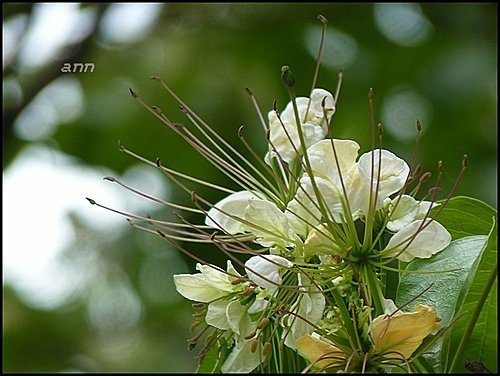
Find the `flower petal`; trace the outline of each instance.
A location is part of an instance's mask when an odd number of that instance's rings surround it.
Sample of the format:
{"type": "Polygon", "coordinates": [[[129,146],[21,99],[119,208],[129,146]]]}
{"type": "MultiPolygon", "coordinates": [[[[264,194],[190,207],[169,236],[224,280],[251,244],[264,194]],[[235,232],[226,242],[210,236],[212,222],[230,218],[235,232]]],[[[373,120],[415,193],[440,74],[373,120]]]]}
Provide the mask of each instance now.
{"type": "Polygon", "coordinates": [[[361,174],[369,186],[371,181],[374,189],[377,187],[377,179],[378,181],[377,209],[381,206],[384,200],[392,194],[400,190],[404,185],[410,170],[406,162],[389,151],[382,149],[375,149],[375,150],[365,153],[359,158],[358,167],[361,174]],[[373,177],[372,174],[372,156],[374,161],[373,166],[373,177]]]}
{"type": "Polygon", "coordinates": [[[412,222],[417,219],[416,217],[419,211],[419,203],[412,197],[408,195],[403,195],[399,198],[392,200],[392,201],[389,207],[390,213],[390,219],[387,224],[387,228],[391,231],[396,232],[400,230],[404,227],[408,225],[412,222]]]}
{"type": "Polygon", "coordinates": [[[218,202],[208,211],[205,223],[206,225],[217,229],[221,229],[229,234],[237,234],[243,232],[241,220],[240,221],[225,214],[224,213],[243,219],[246,208],[250,199],[257,198],[257,195],[248,191],[238,191],[226,197],[222,200],[218,202]]]}
{"type": "Polygon", "coordinates": [[[314,337],[309,334],[305,334],[296,340],[296,347],[300,355],[312,362],[315,368],[324,369],[331,367],[334,363],[338,363],[339,359],[345,359],[345,354],[336,347],[318,338],[314,337]]]}
{"type": "Polygon", "coordinates": [[[245,225],[243,228],[257,237],[257,242],[266,247],[270,247],[275,245],[286,246],[290,246],[293,244],[286,240],[289,238],[289,230],[288,217],[273,203],[269,201],[254,198],[250,200],[244,214],[245,220],[250,223],[245,225]]]}
{"type": "Polygon", "coordinates": [[[229,302],[228,300],[218,300],[209,304],[206,315],[205,320],[207,324],[222,330],[226,330],[231,328],[230,324],[227,317],[226,312],[229,302]]]}
{"type": "Polygon", "coordinates": [[[391,316],[386,314],[381,315],[374,319],[370,327],[370,336],[375,349],[380,353],[391,351],[398,352],[405,358],[409,358],[414,351],[419,347],[425,337],[432,333],[439,327],[441,319],[434,308],[426,305],[417,304],[414,308],[412,312],[404,312],[398,311],[391,316]]]}
{"type": "Polygon", "coordinates": [[[283,257],[275,255],[263,255],[261,256],[254,256],[245,262],[245,269],[249,278],[260,287],[272,290],[276,289],[277,285],[282,284],[282,279],[279,272],[285,267],[292,267],[293,263],[283,257]]]}
{"type": "Polygon", "coordinates": [[[234,290],[234,287],[231,282],[227,273],[212,265],[203,265],[197,262],[196,269],[202,273],[205,278],[205,281],[212,286],[220,290],[230,292],[234,290]]]}
{"type": "Polygon", "coordinates": [[[386,249],[391,251],[388,255],[397,255],[401,250],[405,249],[397,258],[404,262],[411,262],[415,257],[420,258],[428,258],[447,247],[451,241],[451,235],[441,224],[433,220],[427,219],[425,229],[420,229],[423,224],[423,220],[416,220],[396,233],[388,242],[386,249]],[[418,230],[418,234],[412,239],[412,238],[418,230]]]}
{"type": "Polygon", "coordinates": [[[199,302],[207,303],[227,295],[227,292],[219,289],[208,283],[205,277],[200,273],[195,274],[182,274],[174,275],[174,283],[178,292],[187,299],[199,302]]]}

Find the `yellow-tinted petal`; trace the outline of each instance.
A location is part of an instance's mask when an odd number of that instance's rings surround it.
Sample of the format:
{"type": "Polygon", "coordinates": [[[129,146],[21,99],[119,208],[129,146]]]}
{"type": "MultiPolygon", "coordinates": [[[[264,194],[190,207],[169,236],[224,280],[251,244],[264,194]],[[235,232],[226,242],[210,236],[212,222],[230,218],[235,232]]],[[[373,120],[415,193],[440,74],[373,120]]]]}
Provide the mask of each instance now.
{"type": "Polygon", "coordinates": [[[370,328],[370,333],[371,339],[376,350],[380,353],[384,353],[390,351],[394,351],[399,353],[406,358],[409,358],[414,351],[420,346],[424,338],[436,330],[439,326],[441,319],[434,308],[424,305],[417,304],[414,308],[412,312],[404,312],[398,311],[393,316],[385,315],[381,315],[374,319],[370,328]]]}
{"type": "Polygon", "coordinates": [[[336,347],[320,339],[314,337],[308,334],[302,336],[295,341],[295,344],[299,354],[313,363],[315,368],[328,368],[340,361],[345,360],[345,354],[336,347]]]}

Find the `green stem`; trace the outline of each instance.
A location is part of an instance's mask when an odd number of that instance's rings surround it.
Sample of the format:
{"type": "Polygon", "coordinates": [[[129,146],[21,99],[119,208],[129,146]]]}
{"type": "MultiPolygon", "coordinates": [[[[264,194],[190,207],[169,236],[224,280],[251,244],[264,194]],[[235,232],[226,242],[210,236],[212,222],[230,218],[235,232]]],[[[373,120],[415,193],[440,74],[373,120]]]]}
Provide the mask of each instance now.
{"type": "Polygon", "coordinates": [[[497,277],[498,269],[498,265],[496,262],[495,266],[491,272],[489,278],[485,287],[475,306],[472,316],[466,328],[454,357],[451,365],[447,373],[453,373],[458,366],[461,359],[466,346],[471,336],[482,309],[491,289],[497,277]]]}
{"type": "Polygon", "coordinates": [[[382,292],[379,279],[377,278],[376,273],[371,266],[368,265],[363,268],[364,270],[364,274],[366,278],[366,282],[368,286],[370,296],[375,307],[375,314],[376,316],[380,315],[384,313],[384,307],[385,305],[384,300],[384,296],[382,292]]]}

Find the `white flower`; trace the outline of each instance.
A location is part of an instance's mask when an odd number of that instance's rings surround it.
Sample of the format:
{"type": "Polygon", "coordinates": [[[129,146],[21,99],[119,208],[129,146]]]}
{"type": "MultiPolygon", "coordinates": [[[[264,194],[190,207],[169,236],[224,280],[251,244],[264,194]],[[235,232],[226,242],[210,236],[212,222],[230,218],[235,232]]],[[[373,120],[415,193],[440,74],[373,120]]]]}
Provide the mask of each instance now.
{"type": "MultiPolygon", "coordinates": [[[[316,88],[311,92],[311,98],[301,97],[296,98],[296,102],[297,106],[306,148],[317,142],[325,137],[328,131],[328,124],[334,112],[334,100],[332,94],[325,90],[316,88]],[[327,117],[326,119],[322,104],[324,100],[327,117]]],[[[289,163],[297,157],[297,152],[301,153],[301,145],[294,111],[292,102],[289,102],[284,111],[280,115],[281,123],[276,111],[270,111],[268,115],[269,125],[269,131],[270,149],[265,158],[266,162],[270,165],[270,158],[275,157],[276,151],[283,160],[289,163]]]]}
{"type": "Polygon", "coordinates": [[[245,269],[249,278],[256,284],[261,287],[270,290],[272,293],[282,282],[281,273],[284,268],[292,267],[293,263],[283,257],[275,255],[264,255],[260,256],[254,256],[245,262],[245,269]]]}
{"type": "Polygon", "coordinates": [[[240,191],[231,194],[217,203],[208,211],[205,223],[208,226],[225,231],[227,233],[232,235],[244,232],[243,223],[234,218],[234,217],[243,219],[245,214],[245,210],[248,204],[249,200],[258,198],[254,193],[247,191],[240,191]]]}
{"type": "Polygon", "coordinates": [[[293,246],[291,240],[295,237],[290,228],[290,222],[297,219],[290,217],[280,210],[273,202],[257,197],[254,193],[247,191],[240,191],[232,194],[217,203],[208,211],[205,224],[211,227],[221,229],[227,233],[233,235],[246,232],[253,234],[255,236],[258,243],[266,247],[278,246],[283,247],[293,246]]]}
{"type": "Polygon", "coordinates": [[[236,286],[231,283],[240,275],[234,268],[230,260],[227,260],[227,273],[221,271],[216,267],[212,265],[203,265],[198,263],[195,268],[202,273],[190,274],[182,274],[174,275],[174,283],[178,292],[187,299],[199,302],[208,303],[221,298],[241,288],[241,286],[236,286]],[[228,274],[236,276],[234,277],[228,274]]]}
{"type": "Polygon", "coordinates": [[[365,153],[359,158],[358,165],[358,169],[364,182],[367,186],[368,195],[364,195],[365,202],[362,205],[362,210],[366,215],[368,208],[370,181],[373,193],[377,195],[377,200],[375,210],[379,209],[386,198],[402,189],[407,179],[410,169],[406,162],[389,151],[382,149],[375,149],[375,150],[365,153]],[[373,160],[373,174],[372,171],[372,158],[373,160]]]}
{"type": "Polygon", "coordinates": [[[389,256],[397,256],[398,259],[404,262],[409,262],[416,258],[428,258],[446,248],[451,243],[451,236],[444,226],[434,220],[428,219],[425,220],[425,228],[423,228],[424,220],[415,220],[392,236],[384,250],[391,250],[388,253],[389,256]],[[399,254],[403,249],[403,253],[399,254]]]}
{"type": "Polygon", "coordinates": [[[391,200],[386,198],[386,202],[389,208],[390,218],[387,224],[387,229],[391,231],[396,232],[418,219],[423,219],[430,206],[434,207],[438,205],[429,201],[421,201],[419,202],[412,197],[407,195],[400,196],[402,197],[391,200]]]}
{"type": "MultiPolygon", "coordinates": [[[[314,182],[318,188],[324,202],[332,214],[335,220],[339,220],[343,212],[342,200],[345,200],[342,184],[343,183],[347,193],[349,202],[352,211],[354,212],[361,206],[349,197],[354,190],[360,188],[365,190],[365,186],[356,187],[353,180],[357,171],[356,161],[358,154],[359,146],[356,142],[351,140],[328,139],[320,141],[308,148],[307,152],[311,167],[311,172],[314,178],[314,182]]],[[[300,182],[307,195],[300,189],[298,191],[298,199],[302,202],[311,201],[306,197],[310,197],[316,202],[318,202],[312,181],[308,173],[304,173],[300,182]]],[[[308,207],[317,208],[315,204],[308,203],[308,207]]]]}
{"type": "MultiPolygon", "coordinates": [[[[319,141],[307,150],[315,183],[326,205],[332,214],[335,221],[339,221],[346,216],[342,202],[347,201],[354,219],[361,214],[368,214],[370,195],[370,181],[373,199],[377,197],[375,209],[379,209],[386,198],[403,188],[410,170],[406,162],[387,150],[379,149],[365,153],[356,161],[358,154],[359,146],[355,141],[331,139],[319,141]],[[374,158],[372,177],[372,153],[374,158]]],[[[301,183],[308,195],[317,201],[312,180],[306,172],[301,179],[301,183]]]]}
{"type": "Polygon", "coordinates": [[[286,326],[290,326],[290,330],[286,331],[287,335],[284,344],[295,350],[296,346],[296,340],[304,335],[312,333],[315,328],[309,323],[317,324],[323,316],[323,312],[325,307],[326,301],[321,291],[309,280],[307,280],[308,287],[304,287],[302,281],[303,277],[301,273],[298,275],[299,281],[298,283],[300,292],[299,297],[290,310],[294,315],[285,316],[284,322],[286,326]]]}

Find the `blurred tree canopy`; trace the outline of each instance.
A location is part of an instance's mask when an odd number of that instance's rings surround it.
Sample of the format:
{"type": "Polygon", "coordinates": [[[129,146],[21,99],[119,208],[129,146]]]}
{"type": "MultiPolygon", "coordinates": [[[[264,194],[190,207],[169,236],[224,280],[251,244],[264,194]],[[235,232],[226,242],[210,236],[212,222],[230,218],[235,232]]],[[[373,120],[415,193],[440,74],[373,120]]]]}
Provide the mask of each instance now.
{"type": "MultiPolygon", "coordinates": [[[[110,171],[120,178],[139,162],[118,150],[117,142],[153,161],[158,157],[171,168],[234,189],[234,185],[131,97],[129,87],[148,103],[159,106],[174,121],[187,123],[176,102],[149,76],[160,76],[187,103],[233,145],[244,150],[237,130],[245,124],[244,134],[260,156],[266,152],[260,121],[244,88],[253,90],[265,116],[276,99],[279,110],[289,101],[280,79],[280,68],[287,64],[296,76],[298,95],[308,96],[312,80],[321,27],[317,17],[320,13],[329,20],[326,44],[317,86],[334,92],[340,70],[345,74],[333,126],[336,137],[357,140],[364,152],[370,147],[368,89],[375,89],[375,117],[384,127],[384,146],[409,161],[415,141],[415,120],[421,120],[424,132],[417,159],[424,169],[435,173],[438,161],[442,160],[445,168],[441,199],[450,190],[461,167],[463,154],[469,155],[468,169],[455,194],[476,197],[496,207],[497,131],[497,3],[393,4],[259,3],[72,4],[61,11],[58,4],[3,4],[4,57],[3,62],[3,171],[15,168],[17,159],[34,144],[71,156],[79,167],[110,171]],[[94,63],[94,71],[62,73],[64,63],[94,63]],[[45,36],[38,28],[49,18],[57,34],[45,36]],[[50,50],[51,39],[60,41],[50,50]]],[[[4,372],[50,372],[71,371],[187,372],[196,370],[195,351],[187,352],[191,309],[190,304],[176,295],[171,276],[175,273],[194,272],[194,263],[160,239],[127,226],[118,233],[90,227],[76,211],[70,214],[72,242],[61,252],[65,262],[92,275],[61,305],[48,309],[31,304],[9,281],[4,282],[4,372]]],[[[168,200],[189,206],[191,197],[166,179],[161,180],[168,191],[168,200]]],[[[209,247],[193,247],[196,253],[216,264],[223,260],[209,247]]],[[[159,207],[140,214],[175,220],[171,209],[159,207]]],[[[222,193],[197,186],[195,191],[209,200],[219,200],[222,193]]],[[[117,216],[93,206],[95,217],[117,216]]],[[[106,185],[110,192],[118,191],[116,186],[106,185]]],[[[37,252],[44,253],[44,243],[37,252]]]]}

